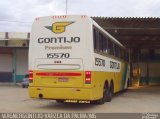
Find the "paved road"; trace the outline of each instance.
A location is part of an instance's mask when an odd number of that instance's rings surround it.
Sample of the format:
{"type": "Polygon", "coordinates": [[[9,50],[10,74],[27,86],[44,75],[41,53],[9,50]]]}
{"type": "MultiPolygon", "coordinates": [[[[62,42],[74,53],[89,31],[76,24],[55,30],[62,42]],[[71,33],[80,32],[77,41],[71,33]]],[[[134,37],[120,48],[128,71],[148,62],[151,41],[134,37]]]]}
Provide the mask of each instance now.
{"type": "Polygon", "coordinates": [[[93,112],[97,113],[99,112],[103,113],[108,112],[132,112],[130,113],[139,112],[160,112],[160,86],[150,87],[142,87],[129,89],[128,91],[122,93],[116,94],[113,98],[112,102],[106,103],[103,105],[83,104],[76,104],[66,103],[61,104],[54,102],[56,101],[48,100],[30,99],[28,95],[28,90],[17,86],[4,86],[0,85],[0,112],[76,112],[93,112]]]}

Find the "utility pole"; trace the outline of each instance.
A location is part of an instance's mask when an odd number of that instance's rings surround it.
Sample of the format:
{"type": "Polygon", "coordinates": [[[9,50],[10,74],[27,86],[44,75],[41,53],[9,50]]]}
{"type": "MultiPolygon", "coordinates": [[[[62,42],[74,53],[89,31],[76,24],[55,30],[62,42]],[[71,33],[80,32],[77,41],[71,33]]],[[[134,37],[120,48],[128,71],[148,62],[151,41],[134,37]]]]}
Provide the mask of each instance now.
{"type": "Polygon", "coordinates": [[[67,14],[67,0],[66,1],[66,16],[67,14]]]}

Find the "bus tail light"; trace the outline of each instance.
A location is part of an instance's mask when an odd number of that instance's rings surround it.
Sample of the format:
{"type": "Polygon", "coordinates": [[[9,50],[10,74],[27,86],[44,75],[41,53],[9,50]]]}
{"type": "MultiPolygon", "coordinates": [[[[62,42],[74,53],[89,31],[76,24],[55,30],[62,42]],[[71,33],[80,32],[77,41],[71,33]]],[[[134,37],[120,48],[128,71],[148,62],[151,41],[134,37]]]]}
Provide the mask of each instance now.
{"type": "Polygon", "coordinates": [[[91,84],[92,79],[91,76],[91,71],[85,71],[85,84],[91,84]]]}
{"type": "Polygon", "coordinates": [[[32,83],[33,81],[33,71],[31,70],[29,70],[29,82],[32,83]]]}

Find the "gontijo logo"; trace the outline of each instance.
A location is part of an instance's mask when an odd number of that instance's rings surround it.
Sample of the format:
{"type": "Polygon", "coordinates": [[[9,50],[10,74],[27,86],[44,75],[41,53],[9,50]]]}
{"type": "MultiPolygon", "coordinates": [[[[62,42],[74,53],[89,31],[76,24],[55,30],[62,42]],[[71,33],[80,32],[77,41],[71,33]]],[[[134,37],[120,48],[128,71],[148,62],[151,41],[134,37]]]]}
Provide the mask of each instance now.
{"type": "Polygon", "coordinates": [[[44,27],[46,28],[57,34],[59,34],[65,32],[66,26],[70,25],[71,24],[75,22],[56,22],[51,25],[53,26],[48,26],[44,27]]]}

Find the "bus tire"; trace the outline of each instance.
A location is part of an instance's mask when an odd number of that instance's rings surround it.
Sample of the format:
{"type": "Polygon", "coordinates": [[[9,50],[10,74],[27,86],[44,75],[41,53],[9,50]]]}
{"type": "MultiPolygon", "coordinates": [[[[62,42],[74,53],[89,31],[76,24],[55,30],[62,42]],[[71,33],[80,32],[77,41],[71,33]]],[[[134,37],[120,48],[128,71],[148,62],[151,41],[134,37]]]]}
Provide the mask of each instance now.
{"type": "Polygon", "coordinates": [[[114,85],[112,81],[111,80],[110,86],[107,91],[106,102],[111,102],[113,93],[114,91],[114,85]]]}
{"type": "Polygon", "coordinates": [[[99,104],[100,105],[105,103],[107,98],[107,93],[108,87],[108,83],[105,83],[103,89],[103,97],[101,99],[91,102],[94,104],[99,104]]]}
{"type": "Polygon", "coordinates": [[[22,85],[22,88],[25,88],[25,85],[22,85]]]}

